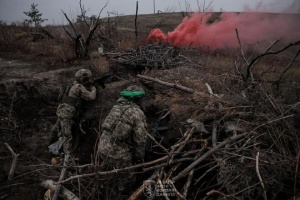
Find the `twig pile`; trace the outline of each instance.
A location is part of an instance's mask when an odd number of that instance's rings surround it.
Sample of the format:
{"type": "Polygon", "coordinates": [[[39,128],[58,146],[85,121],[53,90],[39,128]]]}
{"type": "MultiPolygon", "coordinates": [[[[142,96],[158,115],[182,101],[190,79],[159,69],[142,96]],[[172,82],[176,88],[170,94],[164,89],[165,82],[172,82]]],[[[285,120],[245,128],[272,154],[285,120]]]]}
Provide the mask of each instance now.
{"type": "Polygon", "coordinates": [[[187,58],[180,54],[180,49],[176,47],[161,45],[148,45],[146,46],[140,46],[137,48],[127,52],[114,54],[112,53],[106,53],[105,56],[109,57],[109,61],[114,61],[128,68],[148,68],[153,69],[160,68],[164,69],[173,68],[181,65],[186,62],[188,62],[187,58]]]}

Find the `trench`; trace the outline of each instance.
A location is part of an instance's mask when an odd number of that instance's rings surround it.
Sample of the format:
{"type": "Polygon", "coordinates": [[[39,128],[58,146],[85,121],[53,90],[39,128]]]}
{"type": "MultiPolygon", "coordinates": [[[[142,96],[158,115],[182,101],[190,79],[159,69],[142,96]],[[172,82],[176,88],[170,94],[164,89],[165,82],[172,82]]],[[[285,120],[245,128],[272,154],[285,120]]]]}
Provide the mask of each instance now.
{"type": "MultiPolygon", "coordinates": [[[[42,199],[45,189],[40,187],[38,183],[47,178],[56,179],[60,172],[58,168],[49,168],[36,172],[37,167],[32,167],[38,164],[50,164],[51,156],[48,151],[49,132],[57,120],[55,112],[59,103],[57,99],[62,85],[72,83],[73,74],[79,68],[75,68],[44,72],[29,78],[17,78],[6,80],[0,82],[1,122],[0,127],[7,129],[2,129],[0,135],[1,139],[9,144],[15,152],[20,153],[20,158],[15,175],[16,179],[8,182],[12,184],[19,182],[27,183],[19,187],[11,187],[2,189],[0,184],[0,195],[15,194],[17,200],[19,195],[23,195],[25,199],[42,199]]],[[[76,128],[79,136],[78,145],[74,152],[78,165],[88,164],[93,160],[101,122],[103,121],[118,98],[120,91],[131,84],[143,84],[146,91],[146,95],[143,101],[142,107],[147,118],[148,130],[164,147],[169,148],[181,137],[185,129],[182,123],[193,114],[198,115],[202,110],[198,111],[194,108],[204,107],[208,103],[203,99],[199,100],[184,94],[178,94],[170,89],[159,86],[154,88],[152,84],[141,82],[133,77],[137,74],[130,71],[130,77],[126,73],[120,78],[114,78],[109,81],[104,89],[99,88],[97,98],[87,106],[83,118],[82,127],[85,133],[76,128]],[[170,114],[166,115],[171,110],[170,114]]],[[[204,197],[211,189],[224,189],[218,182],[220,169],[218,166],[211,170],[211,162],[216,162],[212,156],[195,169],[195,177],[204,177],[190,188],[189,196],[204,197]]],[[[0,177],[1,182],[6,182],[8,172],[10,168],[11,155],[4,146],[0,146],[0,163],[3,167],[0,177]]],[[[159,147],[153,145],[151,151],[146,151],[145,162],[150,161],[166,155],[159,147]]],[[[133,187],[137,188],[154,172],[152,171],[137,175],[137,181],[133,187]]],[[[180,75],[180,69],[172,71],[158,70],[153,76],[158,75],[167,79],[167,74],[171,74],[171,81],[175,72],[180,75]]],[[[204,123],[208,131],[212,132],[213,117],[208,117],[206,112],[204,123]]],[[[284,199],[291,196],[283,191],[278,191],[277,198],[284,199]]],[[[224,131],[219,131],[220,141],[228,137],[224,131]]],[[[182,188],[186,180],[184,177],[180,182],[176,183],[178,188],[182,188]]],[[[182,163],[177,170],[181,171],[187,167],[189,163],[182,163]]],[[[195,74],[194,69],[186,68],[185,73],[195,74]]],[[[218,198],[217,194],[211,196],[211,199],[218,198]]],[[[261,194],[257,193],[257,199],[261,199],[261,194]]],[[[295,119],[295,125],[299,117],[299,113],[295,119]]],[[[171,170],[167,165],[165,171],[171,170]]],[[[289,187],[294,184],[289,182],[289,187]]]]}

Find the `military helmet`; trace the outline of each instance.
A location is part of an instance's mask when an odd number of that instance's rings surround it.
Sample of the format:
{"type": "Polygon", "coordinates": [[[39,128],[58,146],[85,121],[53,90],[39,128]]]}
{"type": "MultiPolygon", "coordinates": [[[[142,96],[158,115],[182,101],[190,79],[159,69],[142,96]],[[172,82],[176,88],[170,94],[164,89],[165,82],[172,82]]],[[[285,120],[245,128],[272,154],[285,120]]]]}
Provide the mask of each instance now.
{"type": "Polygon", "coordinates": [[[132,85],[128,87],[124,90],[120,92],[120,95],[124,97],[131,98],[139,98],[145,95],[145,91],[140,86],[136,85],[132,85]]]}
{"type": "Polygon", "coordinates": [[[92,76],[92,74],[90,70],[86,69],[81,69],[79,70],[75,73],[75,77],[78,82],[83,83],[89,81],[92,76]]]}

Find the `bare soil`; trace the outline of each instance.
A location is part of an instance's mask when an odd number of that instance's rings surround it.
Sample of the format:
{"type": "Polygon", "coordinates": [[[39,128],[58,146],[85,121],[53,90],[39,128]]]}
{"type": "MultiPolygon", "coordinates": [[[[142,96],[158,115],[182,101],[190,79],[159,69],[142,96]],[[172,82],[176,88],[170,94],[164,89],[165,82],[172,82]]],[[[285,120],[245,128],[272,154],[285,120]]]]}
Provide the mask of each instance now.
{"type": "MultiPolygon", "coordinates": [[[[137,71],[124,70],[108,80],[105,89],[99,88],[96,100],[87,106],[83,117],[84,121],[83,126],[85,133],[80,132],[80,142],[74,153],[78,166],[91,163],[94,156],[100,125],[118,98],[118,92],[133,83],[143,85],[147,94],[143,103],[143,108],[147,117],[150,132],[156,124],[158,118],[164,110],[171,110],[171,115],[163,123],[168,127],[167,131],[162,131],[162,143],[165,147],[169,147],[183,135],[184,129],[183,122],[190,118],[204,122],[207,129],[211,132],[214,120],[233,120],[252,128],[274,119],[273,107],[265,96],[262,98],[250,89],[249,99],[245,100],[241,94],[241,80],[232,69],[227,68],[226,55],[216,53],[216,55],[196,55],[197,63],[186,65],[171,69],[157,69],[145,72],[149,76],[168,82],[183,85],[194,89],[197,93],[190,94],[183,91],[142,80],[136,77],[137,71]],[[209,84],[215,94],[224,94],[223,100],[231,106],[219,112],[221,105],[211,100],[205,83],[209,84]],[[264,109],[273,111],[263,116],[257,115],[264,109]],[[213,64],[220,58],[224,57],[224,63],[213,64]],[[260,117],[265,120],[254,121],[260,117]],[[240,112],[232,112],[235,108],[240,112]],[[247,113],[250,116],[242,116],[247,113]]],[[[59,61],[53,57],[42,56],[31,59],[30,55],[17,51],[10,53],[0,54],[0,167],[0,199],[16,200],[21,199],[42,199],[46,190],[39,184],[46,179],[58,180],[60,173],[60,168],[52,166],[50,161],[51,157],[48,151],[49,134],[56,121],[56,109],[59,103],[58,98],[59,94],[65,85],[72,83],[74,74],[78,69],[89,66],[90,62],[85,60],[63,59],[59,61]],[[13,157],[4,142],[8,144],[19,157],[13,178],[7,181],[13,157]]],[[[275,106],[285,103],[287,107],[282,106],[282,109],[289,108],[294,112],[295,116],[290,124],[277,124],[273,127],[264,129],[265,132],[278,133],[284,132],[286,127],[297,128],[299,131],[299,108],[293,107],[299,100],[299,81],[296,74],[292,81],[287,81],[284,90],[278,90],[280,100],[272,96],[275,106]]],[[[237,178],[244,174],[244,165],[236,166],[228,162],[224,167],[224,175],[215,170],[210,171],[209,165],[198,171],[200,177],[202,170],[207,174],[205,184],[209,187],[205,188],[197,195],[203,197],[217,184],[217,180],[222,174],[225,178],[237,178]],[[238,176],[232,177],[232,171],[237,172],[238,176]]],[[[180,12],[176,14],[158,17],[152,19],[148,15],[146,24],[150,31],[165,16],[166,20],[161,27],[165,31],[172,30],[181,20],[180,12]]],[[[250,179],[254,177],[256,186],[261,189],[256,176],[253,158],[247,167],[250,179]]],[[[133,15],[122,19],[127,32],[132,32],[134,28],[133,15]]],[[[222,158],[223,154],[216,154],[209,159],[218,165],[222,158]]],[[[191,197],[195,196],[202,183],[198,183],[189,193],[191,197]]],[[[227,191],[235,191],[249,187],[238,188],[243,179],[232,188],[228,185],[227,191]]],[[[289,178],[288,183],[275,183],[292,189],[294,181],[289,178]]],[[[284,175],[268,169],[264,173],[272,174],[271,178],[284,175]]],[[[287,152],[296,157],[295,150],[283,147],[283,154],[287,152]]],[[[277,199],[291,197],[291,193],[279,192],[283,196],[278,196],[277,199]]],[[[161,155],[155,154],[147,154],[146,160],[150,160],[161,155]]],[[[100,69],[101,73],[110,71],[110,67],[106,66],[100,69]]],[[[227,137],[224,131],[220,131],[221,140],[227,137]]],[[[281,151],[280,146],[284,146],[275,142],[274,146],[281,151]]],[[[292,167],[299,165],[293,159],[292,167]]],[[[293,69],[297,71],[298,59],[293,69]]],[[[70,173],[82,174],[84,172],[74,171],[70,173]]],[[[289,60],[285,59],[283,65],[287,64],[289,60]]],[[[247,155],[252,158],[256,155],[247,155]]],[[[72,183],[66,186],[73,187],[72,183]]],[[[142,20],[146,16],[140,16],[142,20]]]]}
{"type": "Polygon", "coordinates": [[[0,193],[1,198],[10,199],[43,199],[43,190],[39,185],[41,181],[46,176],[56,176],[59,172],[55,170],[48,171],[46,166],[43,170],[37,170],[36,165],[45,164],[50,164],[50,156],[47,149],[48,143],[48,134],[56,120],[55,112],[57,104],[57,95],[61,86],[68,82],[68,77],[72,76],[79,67],[73,67],[65,69],[53,70],[48,71],[38,62],[27,62],[6,56],[6,58],[1,58],[0,65],[5,75],[2,77],[0,85],[1,99],[1,119],[0,126],[1,132],[0,136],[2,141],[0,149],[1,167],[1,189],[0,193]],[[5,143],[9,144],[15,153],[19,155],[18,161],[13,180],[7,181],[7,176],[11,166],[12,156],[4,144],[5,143]]]}
{"type": "MultiPolygon", "coordinates": [[[[81,65],[74,65],[70,67],[59,69],[43,65],[37,61],[24,61],[7,56],[0,59],[0,66],[5,74],[0,81],[1,105],[0,135],[2,143],[0,147],[0,163],[2,167],[0,175],[0,198],[14,200],[21,199],[42,199],[46,189],[39,184],[46,179],[58,180],[61,169],[51,166],[51,156],[48,152],[49,133],[56,121],[56,109],[59,102],[57,98],[63,87],[67,84],[71,84],[76,70],[87,65],[82,61],[81,65]],[[14,176],[11,180],[7,180],[13,157],[4,143],[9,144],[15,153],[19,155],[18,161],[14,176]]],[[[197,93],[191,94],[161,85],[144,81],[136,77],[134,71],[124,71],[108,80],[105,89],[99,88],[96,100],[87,106],[83,117],[84,121],[83,128],[86,133],[81,133],[77,127],[80,137],[80,142],[74,154],[77,159],[75,164],[82,165],[91,163],[94,158],[96,146],[100,125],[118,98],[118,92],[131,84],[142,84],[147,94],[143,102],[143,108],[147,117],[149,132],[155,126],[159,117],[164,110],[170,110],[172,115],[163,122],[169,129],[161,132],[162,144],[166,147],[170,147],[181,137],[184,130],[183,122],[190,118],[205,122],[207,130],[212,131],[213,120],[226,117],[230,120],[235,120],[236,113],[229,113],[230,109],[224,112],[220,112],[214,108],[220,106],[211,101],[205,83],[209,83],[215,94],[225,94],[223,101],[240,101],[239,96],[234,96],[236,82],[232,80],[226,70],[214,71],[206,67],[202,67],[193,64],[170,69],[161,70],[157,69],[146,72],[148,76],[157,78],[167,82],[180,84],[195,89],[197,93]]],[[[199,193],[197,192],[199,185],[191,189],[189,195],[205,196],[206,189],[199,193]]],[[[161,156],[154,152],[146,155],[146,161],[161,156]]],[[[138,187],[142,182],[143,176],[134,187],[138,187]]],[[[297,113],[294,124],[298,124],[299,117],[297,113]]],[[[224,173],[232,171],[224,167],[224,173]]],[[[81,174],[85,172],[73,171],[72,174],[76,173],[81,174]]],[[[252,121],[253,116],[247,118],[252,121]]],[[[279,198],[286,198],[285,194],[279,198]]],[[[228,177],[233,174],[224,174],[228,177]]],[[[291,95],[290,101],[294,102],[291,95]]],[[[72,188],[72,184],[66,186],[72,188]]],[[[292,97],[298,99],[297,95],[292,97]]],[[[214,181],[216,176],[212,176],[214,181]]]]}
{"type": "MultiPolygon", "coordinates": [[[[5,112],[1,114],[1,121],[0,125],[1,131],[0,135],[2,142],[0,149],[1,174],[0,197],[13,200],[18,199],[42,199],[46,190],[39,185],[44,179],[50,179],[57,180],[61,171],[50,166],[51,157],[48,151],[49,134],[56,121],[56,116],[55,112],[58,104],[57,98],[63,86],[72,82],[74,74],[81,66],[74,66],[66,68],[56,69],[51,70],[51,67],[43,65],[39,62],[33,62],[18,60],[11,56],[7,56],[0,59],[0,67],[5,73],[0,83],[0,91],[5,112]],[[12,155],[4,144],[5,143],[9,144],[16,154],[19,154],[18,162],[13,179],[8,181],[7,176],[11,167],[12,155]]],[[[97,99],[87,107],[86,113],[84,113],[87,134],[81,134],[79,146],[74,153],[78,159],[78,164],[87,164],[91,162],[91,157],[94,153],[97,138],[100,124],[118,98],[118,92],[133,83],[141,84],[140,80],[126,76],[121,79],[116,77],[109,80],[105,89],[99,88],[97,99]]],[[[151,89],[151,85],[145,85],[147,95],[143,103],[143,107],[148,118],[149,127],[153,127],[162,110],[167,108],[172,110],[173,115],[166,124],[169,126],[169,134],[165,134],[163,144],[169,146],[173,139],[180,137],[177,130],[181,127],[180,122],[185,121],[188,116],[186,109],[193,110],[193,105],[187,105],[181,108],[181,104],[191,100],[196,97],[187,95],[183,92],[177,91],[164,87],[157,88],[156,93],[151,89]],[[167,94],[166,98],[160,95],[163,94],[167,94]]],[[[198,73],[199,69],[191,67],[181,67],[181,68],[166,70],[161,70],[150,72],[152,76],[163,77],[165,81],[175,81],[188,75],[190,78],[186,80],[186,85],[193,85],[192,81],[196,79],[200,79],[204,77],[203,73],[198,73]]]]}

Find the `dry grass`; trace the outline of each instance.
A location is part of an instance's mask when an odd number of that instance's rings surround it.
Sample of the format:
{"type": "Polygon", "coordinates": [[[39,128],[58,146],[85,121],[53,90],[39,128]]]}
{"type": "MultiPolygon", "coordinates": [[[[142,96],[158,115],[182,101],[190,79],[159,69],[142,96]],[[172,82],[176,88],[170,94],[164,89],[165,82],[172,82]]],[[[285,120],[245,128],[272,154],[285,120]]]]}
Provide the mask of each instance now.
{"type": "MultiPolygon", "coordinates": [[[[163,14],[165,13],[162,13],[158,14],[154,14],[156,15],[151,14],[145,15],[138,15],[138,19],[137,17],[139,29],[142,33],[144,33],[148,34],[151,29],[155,28],[160,28],[165,32],[170,31],[177,27],[180,22],[181,22],[182,18],[182,17],[181,13],[169,13],[163,14]],[[161,22],[162,20],[162,23],[158,23],[161,22]]],[[[135,26],[134,21],[135,23],[135,15],[132,15],[128,16],[122,16],[119,25],[120,29],[126,29],[130,31],[134,31],[135,30],[135,26]]]]}
{"type": "MultiPolygon", "coordinates": [[[[299,82],[300,75],[299,68],[299,61],[295,62],[295,66],[286,74],[287,79],[277,87],[272,83],[288,63],[288,58],[279,56],[262,60],[255,68],[254,73],[256,77],[260,77],[257,82],[245,86],[240,76],[235,70],[235,60],[243,66],[243,61],[240,57],[238,52],[226,52],[222,51],[208,52],[202,49],[185,50],[183,54],[193,62],[172,69],[149,71],[147,75],[158,78],[164,81],[178,84],[193,88],[196,92],[192,94],[187,94],[181,91],[157,85],[152,86],[147,92],[152,93],[155,104],[167,106],[171,112],[170,135],[181,136],[181,123],[190,117],[204,122],[210,131],[215,121],[218,126],[218,142],[224,141],[234,133],[224,131],[226,123],[230,121],[242,127],[244,132],[249,132],[252,136],[226,147],[222,148],[206,160],[208,167],[198,166],[196,178],[204,174],[205,179],[217,184],[216,186],[209,182],[202,185],[202,183],[191,186],[192,193],[187,197],[207,197],[206,193],[197,196],[196,191],[201,190],[207,192],[212,188],[218,188],[220,192],[236,198],[249,199],[259,196],[262,192],[255,169],[255,156],[257,152],[261,152],[260,167],[264,180],[271,192],[284,187],[283,193],[292,196],[295,176],[299,180],[299,174],[295,173],[296,159],[299,149],[299,135],[296,128],[299,123],[295,117],[283,118],[286,116],[299,115],[299,109],[297,105],[300,97],[299,88],[299,83],[291,84],[291,80],[299,82]],[[215,94],[224,94],[221,99],[210,97],[205,83],[209,84],[215,94]],[[210,172],[215,173],[213,177],[210,172]]],[[[60,27],[47,27],[47,31],[51,32],[54,38],[34,41],[27,35],[32,29],[28,27],[4,26],[0,25],[0,51],[4,52],[9,51],[23,56],[28,60],[38,60],[56,68],[66,65],[92,64],[98,73],[103,73],[112,69],[112,64],[118,70],[118,64],[110,62],[97,53],[97,46],[102,40],[98,37],[101,33],[96,31],[89,59],[82,61],[75,60],[73,44],[60,27]]],[[[148,33],[165,16],[165,21],[159,26],[165,31],[173,30],[182,18],[180,12],[167,15],[139,15],[139,39],[135,39],[134,28],[134,16],[125,16],[120,19],[117,29],[109,39],[116,47],[108,50],[120,52],[144,44],[148,33]]],[[[117,91],[124,85],[116,83],[117,87],[102,91],[103,105],[108,113],[112,98],[117,98],[117,91]]],[[[97,181],[86,179],[80,179],[86,185],[97,186],[84,188],[87,196],[99,194],[97,181]]],[[[209,146],[206,151],[212,149],[212,143],[209,135],[207,139],[209,146]]],[[[222,196],[215,196],[215,199],[222,198],[222,196]]],[[[185,150],[191,150],[189,145],[185,150]]],[[[90,173],[88,169],[82,172],[90,173]]],[[[177,188],[182,186],[178,183],[177,188]]]]}

